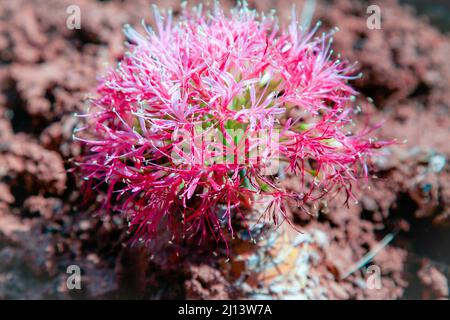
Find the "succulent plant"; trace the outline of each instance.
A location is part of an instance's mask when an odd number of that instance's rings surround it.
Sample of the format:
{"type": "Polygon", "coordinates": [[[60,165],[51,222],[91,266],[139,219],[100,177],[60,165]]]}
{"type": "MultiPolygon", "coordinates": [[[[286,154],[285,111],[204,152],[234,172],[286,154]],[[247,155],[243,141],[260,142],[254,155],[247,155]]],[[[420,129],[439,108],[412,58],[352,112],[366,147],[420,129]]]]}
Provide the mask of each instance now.
{"type": "Polygon", "coordinates": [[[126,25],[124,31],[128,39],[128,50],[121,61],[100,80],[96,97],[91,101],[84,127],[78,130],[74,137],[86,145],[86,151],[77,163],[86,181],[86,190],[93,192],[103,187],[106,191],[102,201],[105,209],[121,211],[129,220],[130,231],[135,241],[153,241],[161,229],[171,230],[174,241],[182,238],[197,239],[212,238],[219,242],[233,235],[233,226],[236,220],[245,222],[254,201],[265,203],[263,218],[271,218],[276,225],[289,219],[287,211],[290,205],[301,207],[342,190],[352,198],[352,186],[358,179],[368,176],[368,165],[374,150],[388,143],[370,138],[373,127],[354,133],[349,132],[355,110],[354,98],[357,93],[347,82],[360,76],[355,73],[355,65],[339,58],[331,48],[333,31],[316,36],[319,23],[310,32],[300,29],[294,14],[288,28],[279,27],[276,16],[260,14],[243,4],[226,13],[217,4],[210,12],[203,12],[201,6],[184,10],[175,23],[170,12],[163,14],[155,7],[156,32],[144,23],[145,35],[126,25]],[[281,179],[287,174],[297,175],[301,193],[283,188],[281,179]]]}

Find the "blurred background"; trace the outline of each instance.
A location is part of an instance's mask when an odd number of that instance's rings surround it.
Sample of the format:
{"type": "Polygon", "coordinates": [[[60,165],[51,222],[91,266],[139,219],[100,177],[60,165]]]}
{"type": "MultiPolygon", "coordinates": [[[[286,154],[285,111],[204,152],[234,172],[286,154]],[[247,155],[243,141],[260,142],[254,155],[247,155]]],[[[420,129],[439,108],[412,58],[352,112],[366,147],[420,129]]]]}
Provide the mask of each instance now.
{"type": "MultiPolygon", "coordinates": [[[[123,298],[166,299],[176,298],[213,299],[256,297],[266,298],[337,299],[447,299],[450,270],[450,173],[448,162],[450,155],[450,62],[450,3],[445,0],[385,0],[249,1],[249,6],[264,11],[276,9],[282,23],[288,22],[293,1],[300,16],[303,7],[308,13],[303,17],[313,22],[321,19],[323,32],[337,26],[341,30],[335,35],[334,50],[350,61],[357,61],[364,76],[353,84],[361,93],[357,101],[362,107],[361,122],[368,114],[373,121],[385,120],[378,136],[402,142],[385,150],[385,156],[376,159],[372,187],[357,191],[361,200],[347,208],[337,203],[318,209],[316,218],[307,217],[294,207],[292,218],[307,234],[300,243],[285,242],[269,250],[274,255],[294,250],[297,255],[283,258],[282,269],[272,268],[273,277],[264,276],[269,271],[244,264],[245,257],[237,253],[225,267],[223,258],[193,250],[168,267],[144,248],[126,246],[126,224],[120,214],[100,215],[94,204],[80,207],[84,195],[79,192],[80,181],[68,170],[72,167],[69,160],[80,153],[80,146],[71,141],[72,132],[78,122],[73,113],[83,111],[85,98],[95,92],[96,76],[121,59],[124,52],[122,26],[126,23],[137,26],[142,18],[152,25],[151,3],[173,9],[175,16],[181,12],[179,1],[0,0],[0,299],[90,299],[123,298]],[[67,268],[71,265],[79,266],[82,273],[81,290],[67,287],[67,268]],[[380,6],[381,30],[367,28],[367,7],[373,4],[380,6]],[[80,29],[69,29],[67,23],[75,5],[80,10],[80,29]],[[256,280],[244,283],[235,280],[236,268],[256,280]],[[375,280],[376,286],[370,285],[369,278],[375,280]]],[[[226,9],[234,5],[234,1],[220,1],[226,9]]],[[[258,253],[263,249],[254,246],[251,251],[258,253]]]]}

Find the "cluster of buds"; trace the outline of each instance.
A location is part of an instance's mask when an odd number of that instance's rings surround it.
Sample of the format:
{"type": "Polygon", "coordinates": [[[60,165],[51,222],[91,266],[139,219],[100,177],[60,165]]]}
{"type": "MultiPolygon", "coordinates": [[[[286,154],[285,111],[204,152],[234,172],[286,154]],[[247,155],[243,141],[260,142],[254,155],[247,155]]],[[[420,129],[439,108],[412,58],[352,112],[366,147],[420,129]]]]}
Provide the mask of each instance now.
{"type": "Polygon", "coordinates": [[[106,209],[121,211],[128,219],[133,239],[144,242],[154,240],[161,229],[171,230],[174,239],[212,237],[218,242],[232,236],[236,221],[245,222],[254,201],[265,202],[264,218],[270,218],[276,225],[288,219],[288,207],[292,205],[303,208],[307,204],[339,191],[346,191],[348,199],[354,197],[351,191],[353,182],[368,175],[367,164],[374,149],[381,147],[384,142],[374,142],[369,136],[371,130],[364,129],[357,133],[349,132],[356,93],[347,81],[356,78],[354,65],[340,59],[331,51],[332,33],[316,34],[319,24],[307,33],[299,27],[294,14],[288,28],[279,28],[276,16],[260,14],[241,4],[226,14],[217,4],[210,12],[203,12],[201,6],[184,10],[175,23],[170,12],[161,14],[155,7],[156,32],[143,23],[146,34],[140,34],[128,25],[124,30],[129,42],[127,52],[116,68],[103,77],[86,116],[86,124],[76,132],[75,139],[86,144],[86,152],[78,162],[89,190],[105,189],[103,203],[106,209]],[[297,175],[301,192],[284,189],[281,179],[287,174],[297,175]]]}

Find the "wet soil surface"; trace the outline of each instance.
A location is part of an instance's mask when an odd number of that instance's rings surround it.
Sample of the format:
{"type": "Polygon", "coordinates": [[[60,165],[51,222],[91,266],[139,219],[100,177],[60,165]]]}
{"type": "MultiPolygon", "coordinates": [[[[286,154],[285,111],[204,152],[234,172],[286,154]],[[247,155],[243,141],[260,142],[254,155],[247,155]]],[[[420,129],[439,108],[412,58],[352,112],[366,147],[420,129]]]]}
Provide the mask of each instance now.
{"type": "MultiPolygon", "coordinates": [[[[126,224],[118,214],[105,215],[95,209],[95,204],[84,205],[79,179],[67,171],[71,168],[70,159],[80,153],[80,146],[72,142],[71,137],[78,120],[72,115],[83,110],[85,97],[95,89],[97,75],[122,57],[124,38],[121,31],[123,23],[139,25],[141,17],[152,24],[151,11],[147,1],[68,1],[50,0],[44,1],[3,1],[0,6],[0,299],[45,298],[163,298],[222,299],[243,297],[242,291],[232,285],[220,259],[192,248],[169,265],[165,259],[153,258],[147,249],[127,246],[126,224]],[[67,266],[78,265],[82,271],[82,290],[67,290],[67,266]],[[73,3],[81,7],[81,30],[71,30],[66,27],[67,9],[73,3]]],[[[305,231],[320,230],[329,241],[318,249],[320,261],[309,270],[323,297],[333,299],[372,299],[448,298],[448,280],[450,269],[450,174],[449,166],[450,100],[450,38],[435,29],[409,9],[392,1],[379,1],[382,12],[382,30],[369,30],[366,26],[366,1],[320,1],[314,19],[322,19],[324,30],[337,26],[341,29],[335,36],[335,50],[350,60],[358,60],[364,77],[354,83],[362,94],[357,98],[363,112],[358,116],[362,122],[369,115],[372,121],[386,121],[378,134],[384,138],[397,138],[400,143],[385,150],[385,157],[376,158],[373,183],[357,192],[359,201],[346,207],[339,201],[315,208],[316,217],[312,218],[292,208],[294,221],[305,231]],[[367,286],[369,264],[377,266],[381,272],[380,287],[367,286]],[[364,267],[355,265],[369,251],[379,251],[364,267]],[[386,236],[393,239],[380,250],[376,250],[386,236]]],[[[277,1],[278,13],[286,20],[290,13],[290,1],[277,1]]],[[[275,2],[250,1],[250,6],[266,10],[275,6],[275,2]]],[[[176,15],[179,10],[178,1],[164,2],[164,7],[173,7],[176,15]]],[[[285,183],[295,189],[296,181],[289,177],[285,183]]]]}

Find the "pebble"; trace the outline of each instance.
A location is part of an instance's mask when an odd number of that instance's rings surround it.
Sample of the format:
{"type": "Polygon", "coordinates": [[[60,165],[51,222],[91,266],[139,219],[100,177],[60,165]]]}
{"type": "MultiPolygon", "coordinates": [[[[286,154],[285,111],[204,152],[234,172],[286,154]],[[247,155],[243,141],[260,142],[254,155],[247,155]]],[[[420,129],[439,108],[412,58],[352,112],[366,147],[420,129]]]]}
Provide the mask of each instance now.
{"type": "Polygon", "coordinates": [[[439,154],[432,156],[429,161],[429,166],[430,170],[436,173],[437,173],[441,172],[444,168],[446,164],[446,158],[442,155],[439,154]]]}

